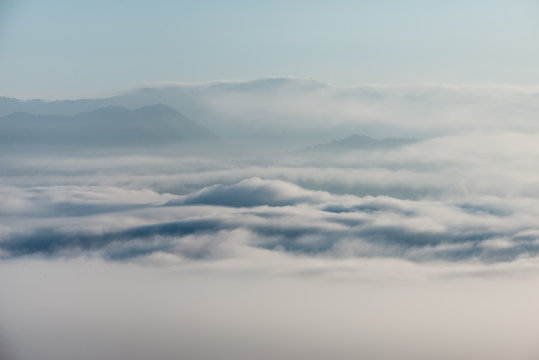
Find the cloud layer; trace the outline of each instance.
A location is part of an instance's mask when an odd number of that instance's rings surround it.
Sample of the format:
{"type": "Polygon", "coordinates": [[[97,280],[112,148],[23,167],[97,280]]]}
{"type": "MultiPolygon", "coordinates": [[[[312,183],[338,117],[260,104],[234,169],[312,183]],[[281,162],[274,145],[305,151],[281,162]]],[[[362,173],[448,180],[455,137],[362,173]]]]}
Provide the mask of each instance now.
{"type": "Polygon", "coordinates": [[[451,261],[509,262],[524,257],[535,257],[539,251],[539,231],[535,219],[539,212],[539,201],[530,199],[504,199],[489,197],[464,200],[408,200],[385,196],[370,196],[336,195],[328,192],[308,190],[284,181],[249,178],[230,185],[213,185],[183,196],[161,195],[149,190],[127,191],[121,188],[67,187],[31,188],[17,192],[7,189],[11,196],[2,212],[15,217],[12,225],[3,226],[0,248],[5,258],[34,255],[61,256],[99,255],[107,259],[126,260],[159,254],[169,254],[181,259],[208,261],[248,256],[251,250],[262,249],[272,252],[304,256],[331,258],[370,258],[383,257],[405,259],[416,262],[451,261]]]}
{"type": "MultiPolygon", "coordinates": [[[[527,115],[511,130],[501,128],[498,120],[481,119],[485,129],[465,125],[464,117],[454,124],[460,130],[390,149],[325,151],[236,152],[214,156],[182,152],[94,153],[0,153],[0,358],[30,360],[155,358],[160,359],[271,359],[275,358],[320,359],[394,358],[411,359],[529,359],[537,355],[536,336],[539,266],[539,167],[538,134],[530,126],[525,132],[518,127],[529,122],[527,115]]],[[[394,88],[380,94],[370,92],[373,107],[385,112],[381,104],[416,103],[419,112],[422,98],[394,88]]],[[[446,104],[448,94],[428,93],[429,101],[440,97],[436,114],[454,110],[446,104]]],[[[259,113],[262,100],[230,108],[225,118],[252,106],[252,114],[259,113]]],[[[422,127],[421,120],[405,114],[412,127],[422,127]]],[[[447,125],[444,120],[437,116],[432,127],[447,125]]],[[[324,86],[310,90],[328,97],[324,86]]],[[[268,112],[289,110],[268,105],[268,112]]],[[[387,108],[388,116],[402,107],[387,108]]],[[[268,89],[258,92],[263,101],[268,89]]],[[[457,97],[456,102],[477,100],[457,97]]],[[[503,107],[515,99],[504,99],[503,107]]],[[[330,136],[318,128],[319,136],[330,136]]],[[[246,90],[245,97],[256,95],[246,90]]]]}

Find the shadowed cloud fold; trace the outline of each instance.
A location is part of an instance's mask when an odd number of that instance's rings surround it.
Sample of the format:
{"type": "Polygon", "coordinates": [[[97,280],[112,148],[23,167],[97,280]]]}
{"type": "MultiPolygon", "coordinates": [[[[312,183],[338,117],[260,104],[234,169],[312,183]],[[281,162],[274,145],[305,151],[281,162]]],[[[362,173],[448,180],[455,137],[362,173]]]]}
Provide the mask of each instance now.
{"type": "Polygon", "coordinates": [[[168,203],[170,205],[184,205],[201,204],[227,206],[233,207],[274,206],[284,206],[319,201],[319,197],[327,197],[327,194],[320,192],[317,194],[290,183],[277,180],[265,180],[256,177],[243,180],[237,184],[229,185],[215,185],[204,189],[181,200],[173,200],[168,203]]]}

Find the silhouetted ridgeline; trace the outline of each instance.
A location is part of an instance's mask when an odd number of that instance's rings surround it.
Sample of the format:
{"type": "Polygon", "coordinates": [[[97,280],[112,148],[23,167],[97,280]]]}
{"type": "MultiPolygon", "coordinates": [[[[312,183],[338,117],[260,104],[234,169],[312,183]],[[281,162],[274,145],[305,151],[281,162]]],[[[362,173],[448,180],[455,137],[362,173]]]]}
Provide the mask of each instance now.
{"type": "Polygon", "coordinates": [[[303,151],[326,152],[333,152],[359,150],[378,150],[393,149],[401,147],[405,145],[413,143],[417,141],[416,139],[404,138],[392,138],[376,139],[368,136],[355,134],[346,138],[338,140],[334,140],[330,143],[314,145],[303,150],[303,151]]]}
{"type": "Polygon", "coordinates": [[[118,106],[112,106],[71,116],[61,115],[37,115],[20,112],[5,116],[0,119],[0,145],[5,146],[15,145],[20,146],[48,146],[63,145],[83,147],[130,147],[170,145],[192,143],[216,144],[221,142],[214,133],[166,105],[152,105],[133,110],[118,106]]]}

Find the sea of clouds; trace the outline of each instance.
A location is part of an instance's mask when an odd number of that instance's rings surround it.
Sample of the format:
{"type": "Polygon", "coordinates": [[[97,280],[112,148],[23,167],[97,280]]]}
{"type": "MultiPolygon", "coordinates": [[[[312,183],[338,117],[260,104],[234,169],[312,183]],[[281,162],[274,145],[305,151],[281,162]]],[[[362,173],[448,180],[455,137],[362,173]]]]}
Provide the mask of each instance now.
{"type": "MultiPolygon", "coordinates": [[[[179,359],[264,359],[285,358],[308,359],[456,359],[528,359],[537,356],[536,336],[539,266],[539,133],[503,124],[497,119],[484,129],[477,129],[489,119],[472,120],[482,109],[473,109],[464,120],[462,114],[445,122],[452,130],[395,149],[314,153],[308,151],[240,152],[233,155],[206,156],[137,153],[116,155],[0,154],[0,354],[7,359],[179,359]]],[[[420,128],[424,118],[413,125],[420,128]]],[[[237,103],[226,103],[234,110],[237,103]]]]}

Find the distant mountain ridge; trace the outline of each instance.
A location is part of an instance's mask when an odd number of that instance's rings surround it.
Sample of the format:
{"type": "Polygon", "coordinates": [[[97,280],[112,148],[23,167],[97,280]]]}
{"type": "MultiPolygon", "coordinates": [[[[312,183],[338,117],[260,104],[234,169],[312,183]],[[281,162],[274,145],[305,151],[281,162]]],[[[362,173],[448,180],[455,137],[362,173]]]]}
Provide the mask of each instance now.
{"type": "Polygon", "coordinates": [[[198,124],[170,107],[159,104],[147,106],[132,110],[119,106],[110,106],[72,116],[62,115],[38,115],[19,112],[0,118],[0,145],[66,145],[89,146],[112,146],[116,147],[131,146],[153,146],[199,142],[215,143],[220,141],[218,137],[207,128],[198,124]]]}
{"type": "Polygon", "coordinates": [[[110,106],[118,106],[133,108],[157,103],[161,103],[179,109],[185,109],[192,103],[198,101],[200,97],[204,98],[230,91],[239,93],[252,92],[270,92],[285,89],[301,92],[306,91],[313,91],[328,88],[327,84],[310,79],[277,77],[273,78],[265,78],[242,82],[219,82],[204,84],[165,83],[166,84],[136,88],[120,95],[98,98],[67,99],[61,100],[45,100],[39,99],[23,100],[4,96],[0,96],[0,117],[17,112],[25,112],[46,115],[56,114],[67,115],[74,115],[94,109],[110,106]]]}
{"type": "Polygon", "coordinates": [[[416,139],[404,138],[389,138],[377,139],[364,135],[355,134],[340,140],[333,140],[331,143],[319,144],[307,148],[303,151],[315,151],[319,152],[336,151],[359,150],[378,150],[399,148],[399,147],[416,142],[416,139]]]}
{"type": "MultiPolygon", "coordinates": [[[[479,104],[489,113],[494,102],[489,89],[487,93],[440,85],[396,86],[368,85],[346,87],[329,85],[314,80],[290,77],[275,77],[246,81],[228,81],[204,83],[156,83],[134,88],[113,96],[90,99],[56,100],[19,100],[0,96],[0,117],[19,111],[44,115],[73,115],[109,106],[120,106],[130,109],[160,103],[180,111],[186,116],[207,127],[235,146],[254,149],[277,150],[285,148],[291,150],[322,143],[330,139],[336,139],[344,134],[368,134],[381,138],[415,137],[424,138],[445,134],[447,130],[445,109],[467,109],[471,102],[479,104]],[[420,125],[415,119],[431,118],[427,126],[420,125]]],[[[536,102],[528,95],[520,95],[511,102],[532,105],[536,102]]]]}

